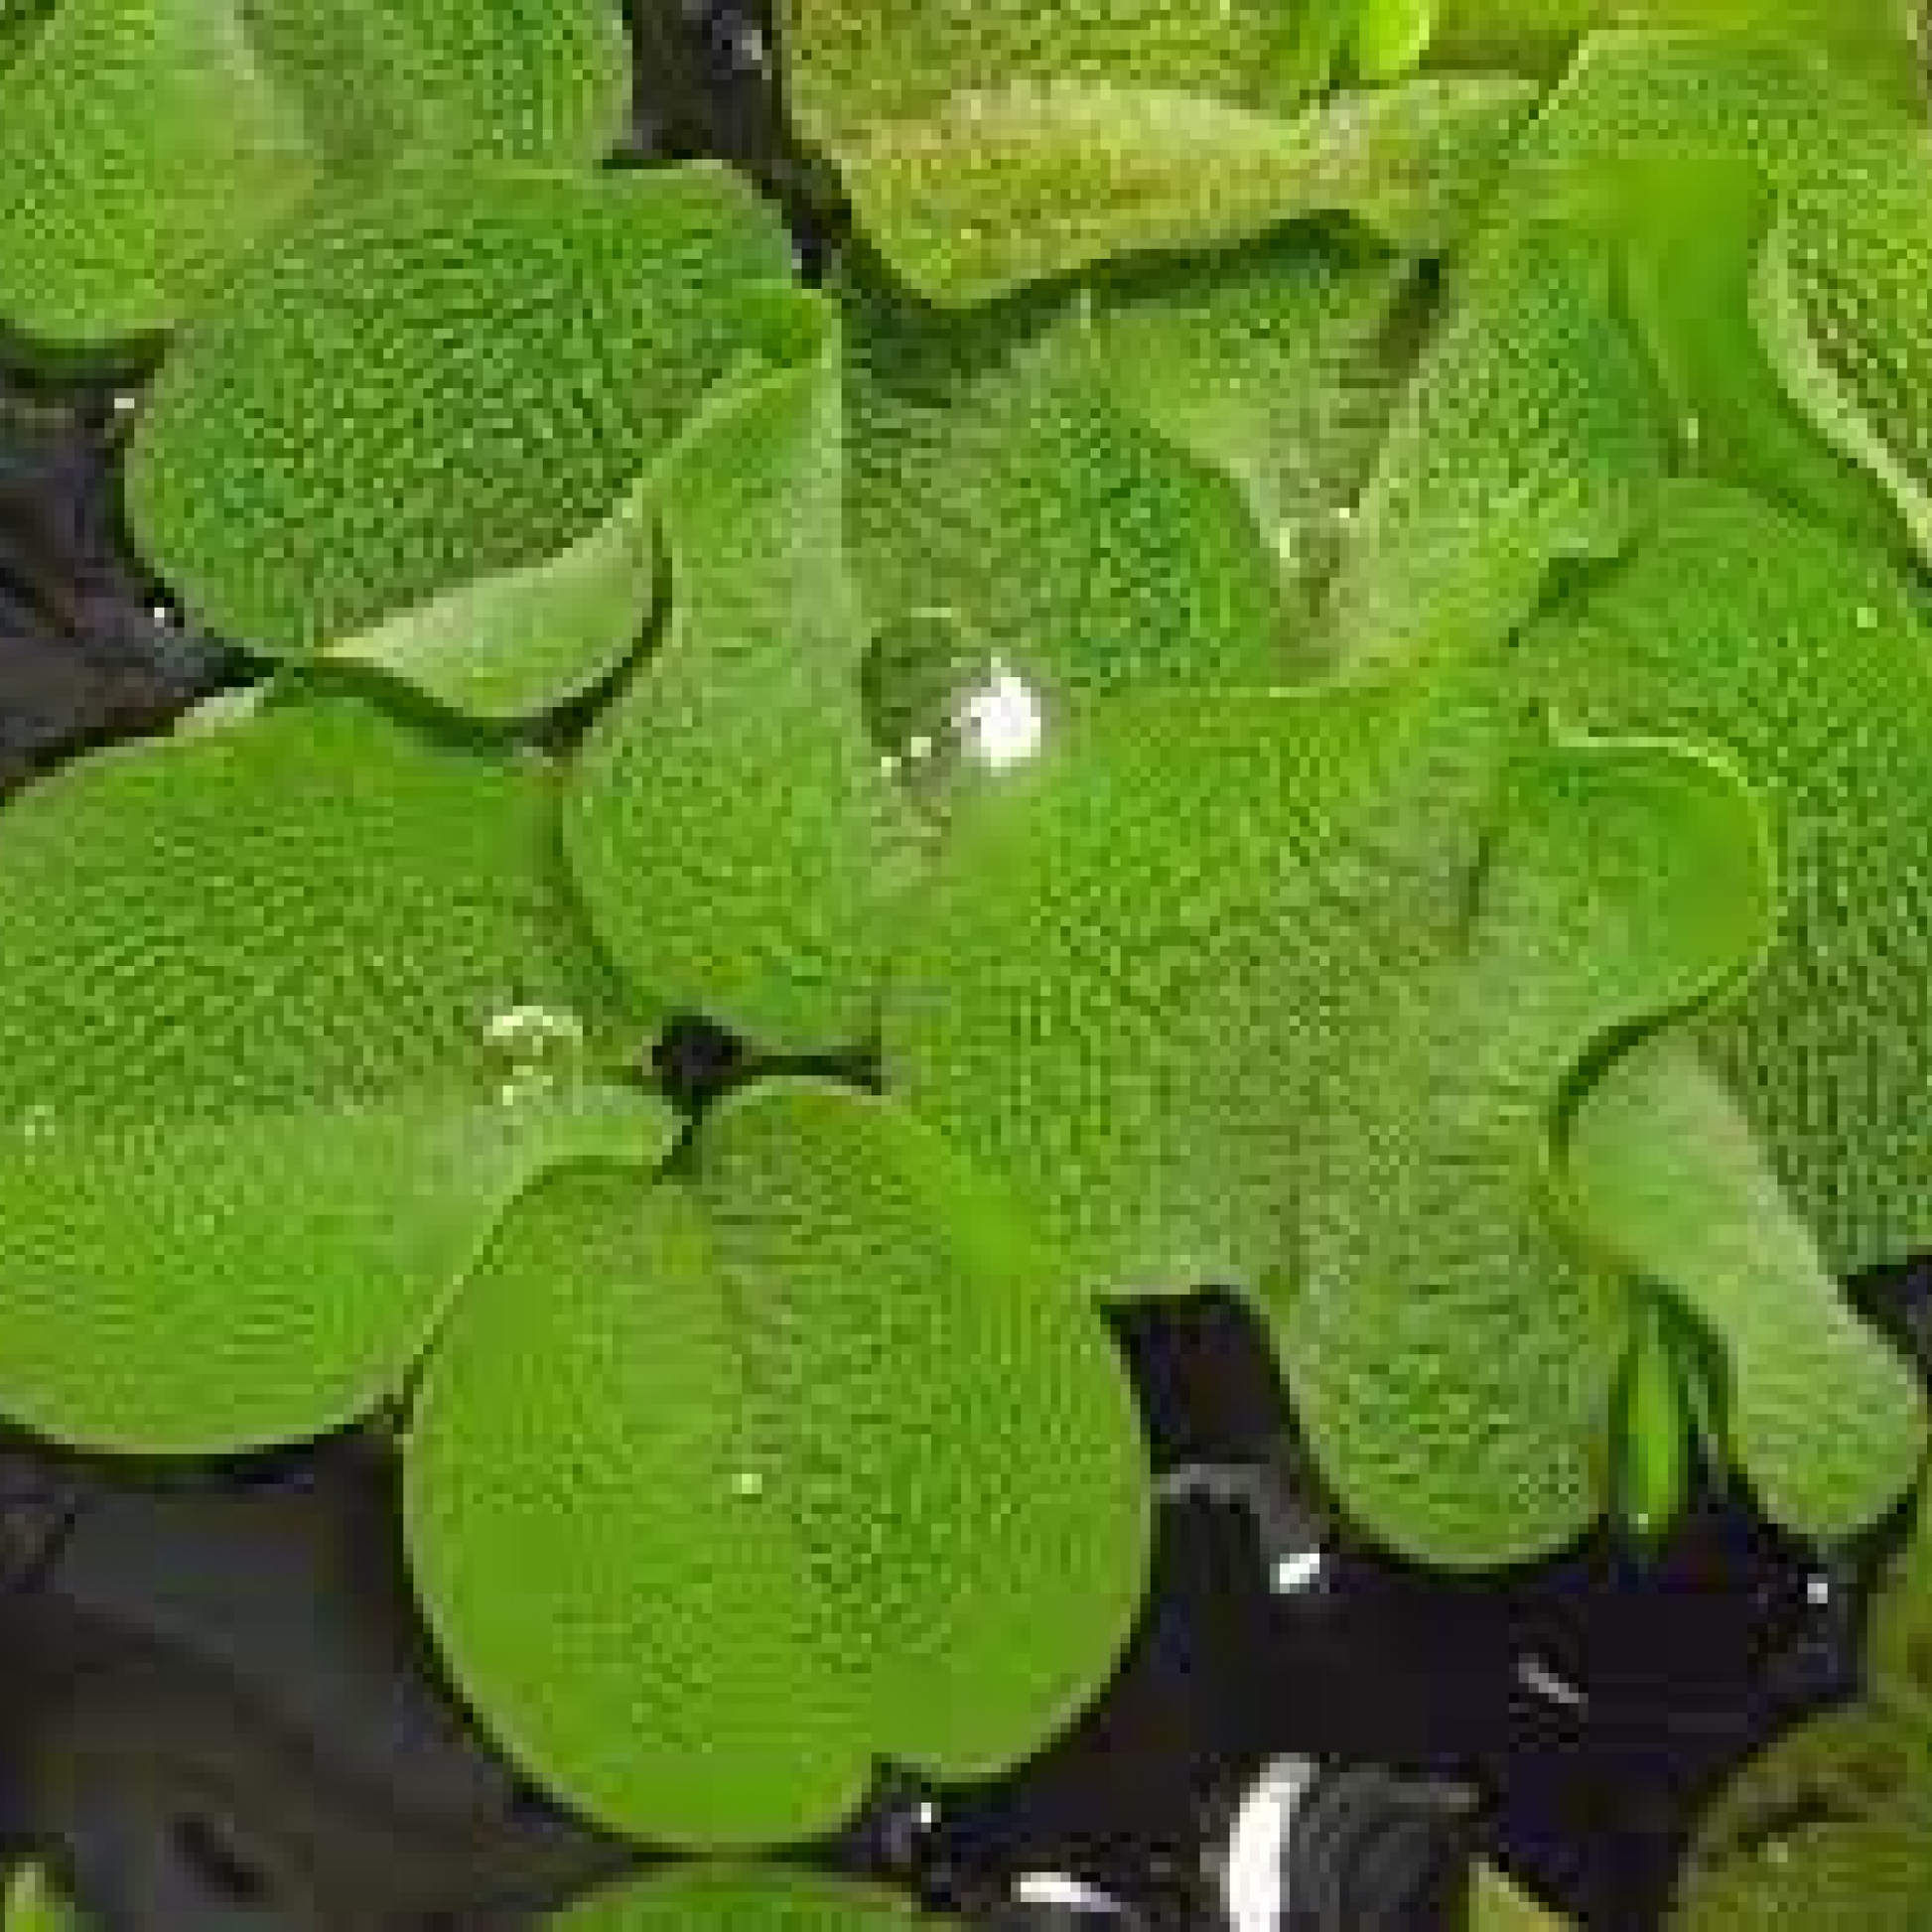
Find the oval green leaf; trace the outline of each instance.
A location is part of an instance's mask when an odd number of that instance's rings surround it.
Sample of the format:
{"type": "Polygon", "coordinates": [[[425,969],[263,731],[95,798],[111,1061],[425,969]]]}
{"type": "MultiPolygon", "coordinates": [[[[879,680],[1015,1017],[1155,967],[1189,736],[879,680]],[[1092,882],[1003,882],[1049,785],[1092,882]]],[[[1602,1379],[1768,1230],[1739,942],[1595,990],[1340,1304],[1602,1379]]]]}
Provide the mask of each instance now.
{"type": "Polygon", "coordinates": [[[460,1684],[527,1770],[610,1825],[643,1837],[717,1849],[788,1840],[829,1829],[860,1801],[877,1753],[956,1777],[1002,1770],[1067,1724],[1110,1674],[1143,1590],[1149,1531],[1148,1469],[1130,1389],[1106,1331],[1057,1279],[1063,1265],[937,1137],[889,1104],[849,1090],[793,1081],[744,1090],[705,1126],[692,1184],[640,1189],[630,1175],[587,1169],[554,1178],[519,1203],[438,1342],[408,1439],[406,1507],[412,1562],[431,1619],[460,1684]]]}
{"type": "MultiPolygon", "coordinates": [[[[483,578],[551,560],[594,533],[661,457],[699,400],[748,346],[734,319],[750,284],[789,279],[790,252],[778,217],[744,181],[709,163],[605,177],[528,169],[406,170],[371,190],[335,195],[245,266],[212,312],[185,334],[149,397],[129,458],[126,498],[137,542],[202,623],[258,651],[299,658],[483,578]]],[[[514,693],[519,707],[546,685],[568,696],[607,654],[601,650],[514,693]]],[[[462,700],[465,668],[443,652],[430,657],[429,687],[462,700]]],[[[390,668],[408,669],[411,651],[391,640],[390,668]]],[[[503,673],[490,659],[473,673],[484,687],[503,673]]]]}

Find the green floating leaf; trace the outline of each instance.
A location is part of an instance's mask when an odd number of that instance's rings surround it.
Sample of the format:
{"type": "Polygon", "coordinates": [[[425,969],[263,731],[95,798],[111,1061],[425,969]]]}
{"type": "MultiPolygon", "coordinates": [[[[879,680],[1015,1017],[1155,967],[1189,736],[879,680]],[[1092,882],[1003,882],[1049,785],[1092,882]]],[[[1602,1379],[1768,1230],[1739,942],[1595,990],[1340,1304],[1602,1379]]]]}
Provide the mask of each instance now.
{"type": "Polygon", "coordinates": [[[1816,1717],[1780,1739],[1752,1761],[1706,1813],[1680,1876],[1670,1922],[1673,1932],[1916,1932],[1932,1910],[1932,1791],[1922,1742],[1863,1706],[1816,1717]]]}
{"type": "Polygon", "coordinates": [[[809,341],[792,365],[713,400],[666,465],[661,495],[673,599],[668,634],[595,726],[575,763],[564,822],[566,850],[591,917],[615,958],[674,1007],[703,1012],[778,1051],[829,1050],[860,1043],[871,1031],[892,905],[919,868],[914,824],[867,736],[859,686],[866,635],[841,547],[842,443],[836,337],[824,313],[800,302],[794,313],[809,341]]]}
{"type": "Polygon", "coordinates": [[[457,1308],[430,1363],[407,1450],[407,1523],[416,1578],[457,1680],[528,1770],[611,1825],[657,1840],[729,1848],[802,1837],[836,1825],[863,1795],[877,1753],[952,1778],[1003,1770],[1068,1722],[1109,1676],[1143,1591],[1149,1535],[1148,1471],[1131,1390],[1104,1327],[1064,1287],[1061,1262],[933,1134],[888,1103],[821,1083],[777,1082],[742,1091],[706,1122],[692,1184],[640,1189],[630,1176],[587,1169],[553,1178],[521,1202],[457,1308]]]}
{"type": "Polygon", "coordinates": [[[1701,1041],[1735,1093],[1836,1276],[1932,1246],[1932,629],[1915,587],[1883,557],[1716,484],[1683,480],[1663,492],[1652,529],[1618,570],[1551,615],[1524,641],[1528,674],[1566,716],[1592,730],[1653,732],[1726,748],[1767,802],[1780,861],[1783,921],[1772,955],[1739,1000],[1702,1023],[1701,1041]]]}
{"type": "Polygon", "coordinates": [[[1130,1384],[1105,1325],[1068,1291],[1064,1261],[1035,1235],[1002,1191],[968,1170],[934,1133],[892,1107],[826,1084],[772,1083],[726,1102],[700,1142],[696,1188],[710,1213],[721,1264],[745,1292],[777,1297],[777,1307],[742,1338],[764,1404],[761,1425],[810,1565],[823,1649],[859,1642],[876,1751],[946,1779],[984,1777],[1009,1767],[1069,1723],[1110,1677],[1142,1599],[1150,1529],[1145,1447],[1130,1384]]]}
{"type": "Polygon", "coordinates": [[[957,824],[894,966],[883,1032],[888,1082],[980,1162],[1028,1193],[1099,1294],[1263,1282],[1301,1415],[1342,1501],[1380,1538],[1434,1562],[1473,1564],[1547,1552],[1580,1531],[1600,1507],[1601,1432],[1623,1334],[1616,1286],[1572,1259],[1547,1199],[1548,1132],[1566,1082],[1610,1034],[1711,994],[1749,955],[1769,917],[1760,828],[1728,774],[1684,753],[1581,747],[1537,754],[1512,780],[1512,810],[1497,824],[1496,788],[1521,738],[1485,670],[1452,660],[1446,669],[1294,690],[1120,699],[957,824]]]}
{"type": "Polygon", "coordinates": [[[150,395],[128,460],[127,506],[142,551],[207,626],[274,655],[305,656],[351,637],[350,651],[422,680],[431,691],[493,712],[580,690],[644,623],[642,538],[624,503],[706,392],[755,344],[740,316],[750,284],[788,279],[790,254],[779,219],[747,183],[710,164],[599,177],[526,169],[409,171],[368,192],[332,197],[240,272],[219,309],[186,332],[150,395]],[[571,586],[590,563],[593,615],[634,604],[634,621],[592,623],[593,646],[558,663],[542,624],[483,622],[471,660],[447,643],[482,609],[505,599],[513,616],[541,605],[560,632],[572,626],[571,586]],[[358,637],[404,610],[472,587],[472,600],[395,629],[358,637]]]}
{"type": "Polygon", "coordinates": [[[1397,412],[1351,526],[1330,597],[1328,623],[1332,646],[1344,660],[1406,654],[1445,630],[1482,640],[1501,635],[1533,611],[1556,564],[1613,556],[1627,543],[1670,460],[1658,388],[1612,301],[1612,256],[1599,240],[1550,222],[1527,223],[1483,244],[1397,412]]]}
{"type": "Polygon", "coordinates": [[[1725,1354],[1726,1436],[1730,1454],[1774,1520],[1814,1541],[1835,1541],[1871,1526],[1909,1490],[1924,1454],[1925,1403],[1911,1368],[1846,1303],[1730,1094],[1676,1037],[1625,1057],[1584,1099],[1573,1122],[1566,1157],[1583,1211],[1602,1242],[1629,1270],[1678,1294],[1725,1354]]]}
{"type": "Polygon", "coordinates": [[[0,76],[0,318],[19,334],[54,345],[99,349],[172,328],[332,173],[411,154],[580,163],[596,158],[621,131],[629,65],[617,9],[597,0],[63,0],[0,76]]]}
{"type": "MultiPolygon", "coordinates": [[[[1226,9],[1149,8],[1145,0],[1084,0],[1043,13],[1017,0],[905,7],[866,0],[789,0],[790,100],[804,134],[834,156],[864,226],[898,275],[932,301],[977,303],[1122,253],[1233,243],[1309,213],[1355,213],[1401,246],[1434,249],[1457,238],[1534,101],[1529,84],[1498,77],[1421,81],[1309,106],[1291,120],[1270,112],[1326,83],[1327,50],[1304,42],[1311,13],[1244,0],[1226,9]]],[[[1348,15],[1326,9],[1335,51],[1348,36],[1348,15]]]]}
{"type": "Polygon", "coordinates": [[[1932,1908],[1932,1858],[1926,1848],[1932,1817],[1907,1824],[1805,1825],[1768,1840],[1754,1856],[1723,1868],[1697,1874],[1682,1894],[1670,1922],[1673,1932],[1922,1932],[1932,1908]]]}
{"type": "Polygon", "coordinates": [[[648,1167],[676,1131],[660,1104],[603,1076],[634,1051],[643,1017],[629,1018],[569,918],[553,866],[553,794],[548,774],[415,736],[366,705],[339,700],[92,759],[25,791],[0,818],[0,1412],[48,1436],[100,1448],[205,1454],[304,1437],[358,1418],[395,1391],[501,1209],[546,1164],[590,1149],[648,1167]]]}
{"type": "Polygon", "coordinates": [[[951,1932],[956,1922],[927,1915],[906,1897],[873,1885],[778,1867],[714,1863],[680,1866],[618,1884],[543,1921],[548,1932],[951,1932]]]}
{"type": "Polygon", "coordinates": [[[1821,53],[1843,70],[1920,112],[1924,104],[1920,14],[1914,0],[1436,0],[1436,18],[1428,52],[1430,66],[1506,69],[1554,75],[1565,66],[1579,42],[1602,29],[1692,30],[1764,41],[1821,53]]]}
{"type": "Polygon", "coordinates": [[[1542,185],[1542,212],[1557,213],[1603,239],[1613,252],[1625,313],[1664,393],[1677,434],[1679,469],[1727,481],[1881,546],[1901,547],[1897,512],[1871,476],[1824,442],[1794,400],[1764,346],[1759,330],[1761,263],[1777,213],[1773,186],[1761,166],[1733,154],[1667,151],[1612,163],[1596,157],[1571,175],[1548,151],[1562,152],[1559,112],[1543,130],[1544,152],[1523,174],[1542,185]]]}

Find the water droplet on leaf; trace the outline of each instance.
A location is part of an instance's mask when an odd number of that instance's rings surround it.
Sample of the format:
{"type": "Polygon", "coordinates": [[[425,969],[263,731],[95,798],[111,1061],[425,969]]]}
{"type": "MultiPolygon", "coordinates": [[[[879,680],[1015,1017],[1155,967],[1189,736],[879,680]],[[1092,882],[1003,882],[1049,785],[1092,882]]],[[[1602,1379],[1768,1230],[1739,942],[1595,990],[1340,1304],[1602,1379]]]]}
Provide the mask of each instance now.
{"type": "Polygon", "coordinates": [[[1047,714],[1040,695],[1018,664],[950,609],[907,611],[879,632],[866,665],[865,689],[869,723],[882,753],[882,768],[900,782],[927,815],[942,819],[965,790],[1036,755],[1046,736],[1047,714]]]}
{"type": "Polygon", "coordinates": [[[488,1047],[506,1064],[507,1071],[497,1090],[504,1106],[517,1106],[579,1082],[584,1072],[585,1035],[582,1020],[573,1012],[532,1002],[507,1007],[491,1016],[484,1031],[488,1047]]]}

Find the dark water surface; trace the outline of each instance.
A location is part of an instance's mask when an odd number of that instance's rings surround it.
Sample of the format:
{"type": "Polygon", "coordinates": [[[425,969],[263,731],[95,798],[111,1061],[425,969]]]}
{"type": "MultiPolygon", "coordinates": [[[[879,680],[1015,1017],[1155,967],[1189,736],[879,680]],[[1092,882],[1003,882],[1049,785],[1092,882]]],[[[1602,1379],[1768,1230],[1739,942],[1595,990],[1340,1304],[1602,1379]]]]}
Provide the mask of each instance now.
{"type": "MultiPolygon", "coordinates": [[[[1269,1358],[1232,1296],[1122,1312],[1116,1325],[1145,1402],[1164,1495],[1153,1600],[1112,1693],[1039,1761],[993,1787],[943,1791],[886,1777],[872,1811],[818,1859],[894,1877],[991,1927],[1123,1926],[1176,1932],[1222,1927],[1223,1849],[1263,1771],[1305,1758],[1330,1767],[1301,1807],[1290,1853],[1296,1931],[1368,1932],[1450,1923],[1450,1887],[1420,1881],[1431,1852],[1467,1846],[1501,1862],[1596,1932],[1655,1928],[1695,1809],[1736,1763],[1784,1725],[1853,1689],[1863,1596],[1882,1538],[1826,1570],[1731,1503],[1709,1501],[1654,1562],[1601,1542],[1560,1563],[1481,1584],[1431,1577],[1354,1548],[1329,1526],[1294,1443],[1269,1358]]],[[[441,1682],[407,1596],[383,1445],[352,1438],[197,1476],[87,1463],[0,1438],[0,1837],[55,1853],[112,1932],[442,1932],[511,1926],[632,1859],[531,1794],[467,1725],[441,1682]]],[[[151,730],[246,671],[240,655],[191,632],[131,554],[117,511],[117,456],[140,385],[52,386],[0,379],[0,793],[80,749],[151,730]]],[[[637,0],[642,99],[632,157],[717,152],[748,163],[794,207],[810,171],[776,136],[768,22],[751,7],[637,0]]],[[[694,1023],[667,1042],[660,1068],[694,1105],[747,1070],[732,1041],[694,1023]]],[[[1908,1269],[1863,1285],[1873,1309],[1927,1359],[1928,1275],[1908,1269]]],[[[809,219],[799,233],[808,266],[827,238],[809,219]]]]}

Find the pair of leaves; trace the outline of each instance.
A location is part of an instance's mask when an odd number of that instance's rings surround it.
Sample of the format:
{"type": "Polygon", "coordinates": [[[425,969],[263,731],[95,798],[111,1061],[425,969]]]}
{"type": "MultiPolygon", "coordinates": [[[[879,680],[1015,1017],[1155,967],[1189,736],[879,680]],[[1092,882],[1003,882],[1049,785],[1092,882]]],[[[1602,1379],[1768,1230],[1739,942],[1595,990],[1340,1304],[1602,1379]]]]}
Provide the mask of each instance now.
{"type": "MultiPolygon", "coordinates": [[[[1204,1282],[1267,1283],[1264,1299],[1311,1442],[1343,1500],[1375,1536],[1430,1561],[1468,1565],[1546,1553],[1573,1538],[1601,1508],[1604,1416],[1627,1329],[1621,1274],[1651,1233],[1635,1204],[1595,1202],[1606,1228],[1579,1226],[1556,1176],[1559,1130],[1600,1055],[1631,1031],[1707,1002],[1760,954],[1771,927],[1769,856],[1754,808],[1725,767],[1660,742],[1543,740],[1518,719],[1488,654],[1453,651],[1432,666],[1288,690],[1139,696],[1112,704],[956,822],[889,981],[884,1037],[888,1081],[1055,1228],[1090,1292],[1179,1291],[1204,1282]]],[[[1761,1400],[1772,1426],[1743,1432],[1747,1468],[1785,1519],[1821,1535],[1871,1519],[1909,1480],[1919,1413],[1903,1371],[1850,1317],[1821,1272],[1785,1267],[1793,1335],[1822,1336],[1876,1409],[1863,1454],[1813,1468],[1803,1413],[1791,1414],[1793,1363],[1725,1254],[1692,1269],[1747,1409],[1761,1400]]],[[[1676,1157],[1673,1206],[1715,1187],[1752,1264],[1765,1183],[1747,1140],[1705,1152],[1702,1121],[1645,1111],[1676,1157]]]]}
{"type": "Polygon", "coordinates": [[[645,1191],[628,1173],[581,1168],[525,1196],[471,1279],[431,1358],[405,1449],[406,1519],[413,1563],[431,1621],[460,1684],[525,1767],[619,1830],[695,1845],[741,1847],[801,1838],[835,1827],[862,1799],[877,1755],[955,1779],[1000,1771],[1057,1730],[1109,1675],[1141,1597],[1148,1539],[1147,1468],[1131,1390],[1099,1316],[1066,1291],[1061,1261],[937,1137],[892,1103],[828,1085],[770,1081],[732,1097],[705,1120],[688,1171],[645,1191]]]}
{"type": "Polygon", "coordinates": [[[877,5],[862,0],[789,0],[785,32],[792,108],[799,130],[835,159],[864,228],[899,277],[931,301],[975,304],[1126,252],[1226,245],[1311,213],[1348,212],[1404,248],[1437,249],[1457,237],[1534,98],[1527,83],[1499,77],[1429,79],[1311,104],[1361,16],[1359,48],[1372,68],[1401,66],[1416,47],[1413,7],[1280,7],[1244,0],[1216,9],[1150,7],[1145,0],[1076,0],[1044,10],[1013,0],[877,5]]]}
{"type": "Polygon", "coordinates": [[[406,1370],[463,1266],[538,1161],[629,1141],[648,1162],[665,1146],[661,1109],[608,1083],[656,1021],[690,1000],[783,1046],[844,1047],[865,1033],[905,830],[901,808],[863,744],[856,660],[864,644],[839,573],[837,388],[824,318],[800,296],[798,359],[720,396],[669,466],[674,618],[662,646],[613,701],[564,780],[530,761],[397,723],[376,704],[345,698],[272,704],[240,722],[88,761],[32,790],[0,827],[0,1034],[8,1046],[0,1106],[10,1137],[1,1315],[10,1411],[57,1435],[130,1447],[215,1449],[312,1433],[369,1408],[406,1370]],[[305,1302],[312,1266],[326,1269],[324,1333],[305,1339],[272,1317],[284,1301],[305,1302]],[[805,809],[786,805],[806,765],[805,809]]]}
{"type": "Polygon", "coordinates": [[[479,6],[424,0],[62,0],[0,76],[0,324],[52,347],[102,350],[173,328],[326,182],[411,156],[580,164],[599,158],[620,132],[629,83],[621,19],[603,0],[490,0],[479,6]]]}
{"type": "Polygon", "coordinates": [[[158,383],[129,459],[129,507],[144,548],[204,620],[292,659],[370,665],[458,711],[492,723],[539,715],[598,687],[633,654],[662,572],[671,595],[662,640],[606,712],[572,769],[564,838],[595,929],[649,1000],[708,1011],[780,1051],[848,1047],[869,1026],[883,911],[917,859],[910,819],[868,743],[859,699],[866,630],[844,565],[838,339],[821,302],[789,286],[789,252],[775,214],[737,177],[701,165],[606,179],[538,171],[417,170],[324,207],[237,277],[221,312],[189,329],[158,383]]]}

